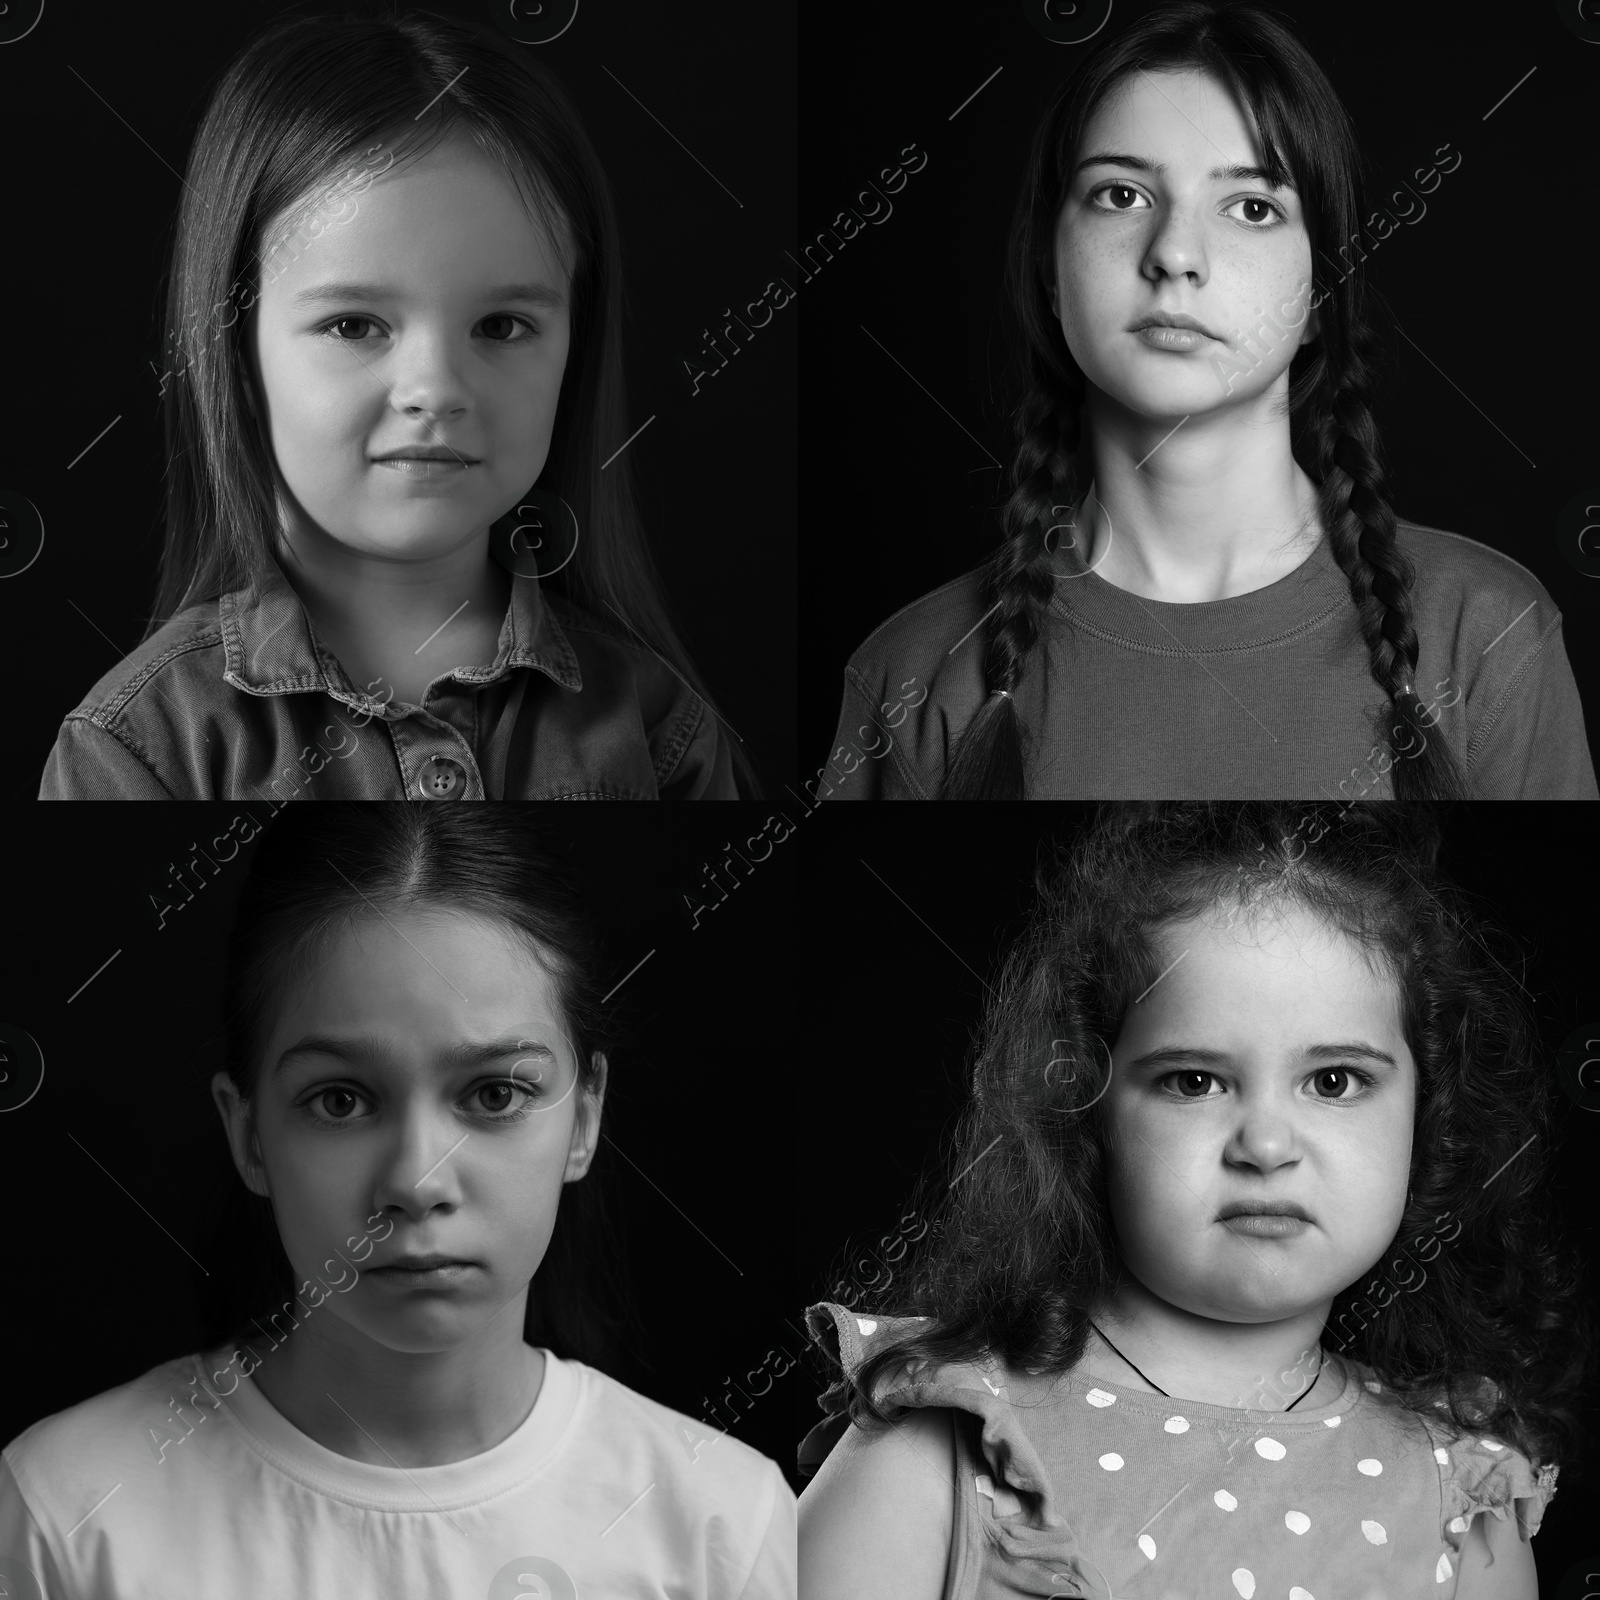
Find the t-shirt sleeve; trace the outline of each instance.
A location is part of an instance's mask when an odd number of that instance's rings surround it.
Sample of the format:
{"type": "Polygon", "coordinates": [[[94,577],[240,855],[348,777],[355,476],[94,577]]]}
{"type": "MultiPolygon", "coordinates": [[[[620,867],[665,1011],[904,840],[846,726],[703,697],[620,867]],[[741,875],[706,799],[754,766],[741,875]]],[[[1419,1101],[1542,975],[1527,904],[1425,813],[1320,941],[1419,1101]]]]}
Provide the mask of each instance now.
{"type": "Polygon", "coordinates": [[[146,764],[111,733],[80,717],[65,721],[44,768],[38,799],[118,800],[131,799],[175,799],[146,764]]]}
{"type": "Polygon", "coordinates": [[[795,1495],[774,1464],[771,1469],[775,1484],[773,1507],[764,1537],[747,1580],[736,1600],[795,1600],[797,1589],[797,1507],[795,1495]]]}
{"type": "Polygon", "coordinates": [[[1600,799],[1588,743],[1581,699],[1562,641],[1561,620],[1558,614],[1524,658],[1519,662],[1486,711],[1467,753],[1473,799],[1600,799]]]}
{"type": "Polygon", "coordinates": [[[0,1459],[0,1586],[0,1593],[22,1600],[57,1600],[67,1592],[47,1543],[24,1497],[8,1460],[0,1459]]]}

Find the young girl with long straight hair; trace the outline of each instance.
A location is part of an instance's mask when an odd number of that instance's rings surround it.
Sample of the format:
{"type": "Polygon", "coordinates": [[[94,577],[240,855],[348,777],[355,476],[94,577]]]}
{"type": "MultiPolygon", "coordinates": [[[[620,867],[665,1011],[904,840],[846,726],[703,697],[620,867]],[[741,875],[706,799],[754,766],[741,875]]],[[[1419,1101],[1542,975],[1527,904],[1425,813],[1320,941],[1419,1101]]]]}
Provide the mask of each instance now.
{"type": "MultiPolygon", "coordinates": [[[[1158,6],[1088,55],[1055,92],[1035,132],[1010,236],[1004,289],[1015,439],[998,549],[985,565],[907,606],[874,632],[852,657],[822,798],[1596,798],[1581,708],[1551,596],[1517,561],[1474,541],[1397,518],[1386,489],[1378,428],[1369,401],[1381,348],[1358,237],[1369,218],[1355,128],[1324,72],[1279,16],[1260,5],[1184,2],[1158,6]]],[[[1462,159],[1445,145],[1420,183],[1429,193],[1462,159]]]]}
{"type": "Polygon", "coordinates": [[[813,1336],[839,1374],[801,1451],[800,1568],[806,1600],[986,1600],[1003,1595],[1295,1597],[1437,1595],[1442,1600],[1535,1600],[1532,1538],[1573,1446],[1594,1337],[1583,1286],[1547,1201],[1552,1112],[1537,1028],[1501,938],[1437,872],[1438,820],[1414,805],[1109,805],[1042,881],[1032,919],[993,986],[965,1109],[952,1147],[911,1204],[921,1243],[881,1302],[808,1308],[813,1336]]]}
{"type": "Polygon", "coordinates": [[[527,809],[365,805],[287,809],[269,826],[253,858],[227,949],[225,1067],[211,1083],[234,1171],[201,1250],[195,1285],[206,1324],[198,1351],[35,1424],[7,1446],[0,1476],[0,1551],[29,1567],[52,1600],[159,1594],[172,1600],[423,1595],[439,1600],[639,1594],[794,1600],[794,1496],[775,1464],[754,1449],[623,1385],[595,1364],[648,1331],[614,1275],[619,1252],[603,1197],[593,1190],[609,1159],[598,1147],[617,1023],[588,890],[550,829],[527,809]]]}
{"type": "Polygon", "coordinates": [[[185,175],[167,294],[169,342],[160,390],[167,447],[166,532],[155,611],[145,640],[67,716],[42,778],[41,798],[734,798],[755,783],[749,761],[723,726],[674,628],[634,502],[623,362],[621,250],[611,188],[576,110],[549,70],[491,30],[416,11],[396,16],[285,16],[268,25],[229,65],[202,118],[185,175]]]}

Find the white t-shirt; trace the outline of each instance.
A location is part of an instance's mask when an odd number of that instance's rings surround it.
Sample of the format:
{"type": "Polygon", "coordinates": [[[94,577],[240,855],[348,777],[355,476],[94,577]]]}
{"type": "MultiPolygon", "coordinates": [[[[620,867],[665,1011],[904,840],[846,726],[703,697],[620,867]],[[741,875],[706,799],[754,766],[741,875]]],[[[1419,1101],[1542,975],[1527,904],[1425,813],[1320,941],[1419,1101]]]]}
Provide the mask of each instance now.
{"type": "Polygon", "coordinates": [[[47,1600],[574,1600],[795,1600],[797,1502],[776,1464],[742,1442],[646,1398],[586,1364],[544,1353],[544,1383],[526,1420],[502,1442],[478,1456],[438,1466],[410,1468],[362,1463],[325,1449],[290,1423],[247,1376],[223,1399],[209,1397],[235,1379],[224,1352],[177,1359],[31,1426],[6,1448],[0,1479],[0,1588],[9,1595],[47,1600]],[[21,1562],[42,1587],[30,1592],[21,1562]]]}

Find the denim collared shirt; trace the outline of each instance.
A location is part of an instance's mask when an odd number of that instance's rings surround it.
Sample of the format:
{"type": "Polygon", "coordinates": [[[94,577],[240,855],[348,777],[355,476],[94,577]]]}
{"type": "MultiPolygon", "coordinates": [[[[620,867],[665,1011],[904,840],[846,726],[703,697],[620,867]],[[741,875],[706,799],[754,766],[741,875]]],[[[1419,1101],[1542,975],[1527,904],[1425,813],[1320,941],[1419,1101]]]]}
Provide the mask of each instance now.
{"type": "Polygon", "coordinates": [[[493,665],[453,669],[430,682],[421,707],[357,689],[317,635],[299,597],[274,563],[265,582],[186,608],[103,677],[66,718],[44,769],[40,799],[736,799],[729,746],[710,707],[647,648],[587,617],[532,578],[512,576],[512,596],[493,665]]]}

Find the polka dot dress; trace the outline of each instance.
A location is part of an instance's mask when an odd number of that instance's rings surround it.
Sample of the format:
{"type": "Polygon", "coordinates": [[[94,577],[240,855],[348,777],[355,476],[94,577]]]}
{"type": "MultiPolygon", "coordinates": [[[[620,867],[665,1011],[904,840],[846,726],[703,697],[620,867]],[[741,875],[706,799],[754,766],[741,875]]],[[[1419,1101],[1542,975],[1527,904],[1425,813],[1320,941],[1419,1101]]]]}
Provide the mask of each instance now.
{"type": "MultiPolygon", "coordinates": [[[[1250,1600],[1366,1600],[1370,1596],[1454,1596],[1461,1549],[1474,1517],[1501,1508],[1531,1536],[1555,1487],[1551,1468],[1537,1476],[1524,1456],[1494,1437],[1457,1437],[1436,1419],[1411,1411],[1360,1365],[1331,1357],[1327,1402],[1313,1409],[1244,1411],[1128,1389],[1107,1378],[1014,1371],[995,1361],[902,1367],[877,1390],[881,1405],[950,1407],[957,1412],[955,1561],[946,1600],[998,1600],[1019,1595],[1060,1596],[1239,1597],[1250,1600]]],[[[916,1329],[909,1319],[862,1316],[827,1304],[807,1311],[814,1338],[848,1369],[916,1329]]]]}

